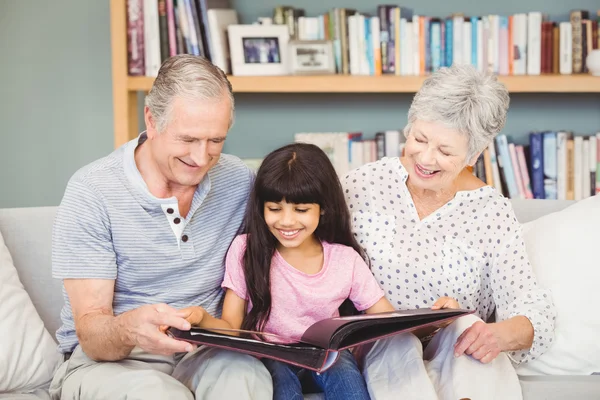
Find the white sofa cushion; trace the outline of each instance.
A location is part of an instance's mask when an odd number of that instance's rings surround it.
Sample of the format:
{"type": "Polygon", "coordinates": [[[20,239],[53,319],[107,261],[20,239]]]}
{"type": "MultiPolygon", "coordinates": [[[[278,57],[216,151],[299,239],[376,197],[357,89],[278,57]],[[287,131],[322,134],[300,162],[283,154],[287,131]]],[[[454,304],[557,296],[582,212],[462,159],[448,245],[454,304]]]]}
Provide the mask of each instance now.
{"type": "Polygon", "coordinates": [[[0,392],[29,392],[42,388],[47,388],[61,359],[57,346],[52,337],[46,329],[31,300],[20,281],[11,256],[0,233],[0,336],[1,340],[0,351],[0,392]]]}
{"type": "Polygon", "coordinates": [[[598,255],[600,220],[600,195],[581,201],[557,213],[547,215],[524,225],[524,236],[529,257],[540,285],[551,290],[553,299],[557,312],[554,343],[550,349],[536,360],[520,366],[517,371],[521,375],[589,375],[595,372],[600,372],[600,341],[598,337],[600,330],[600,312],[598,308],[596,292],[600,283],[600,262],[598,255]]]}

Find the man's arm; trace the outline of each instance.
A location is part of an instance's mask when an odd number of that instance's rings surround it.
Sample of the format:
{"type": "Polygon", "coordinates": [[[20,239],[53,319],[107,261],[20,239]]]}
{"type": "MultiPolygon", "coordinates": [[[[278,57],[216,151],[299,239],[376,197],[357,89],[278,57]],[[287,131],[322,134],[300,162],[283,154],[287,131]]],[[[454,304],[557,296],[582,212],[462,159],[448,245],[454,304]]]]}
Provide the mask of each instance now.
{"type": "Polygon", "coordinates": [[[114,293],[114,280],[90,279],[64,279],[64,285],[72,307],[76,331],[81,347],[87,356],[97,361],[114,361],[126,358],[134,347],[138,346],[148,352],[156,354],[170,354],[192,350],[192,346],[187,343],[170,338],[159,330],[160,325],[173,326],[183,330],[189,329],[190,325],[181,315],[181,313],[165,304],[148,305],[114,316],[112,305],[114,293]]]}

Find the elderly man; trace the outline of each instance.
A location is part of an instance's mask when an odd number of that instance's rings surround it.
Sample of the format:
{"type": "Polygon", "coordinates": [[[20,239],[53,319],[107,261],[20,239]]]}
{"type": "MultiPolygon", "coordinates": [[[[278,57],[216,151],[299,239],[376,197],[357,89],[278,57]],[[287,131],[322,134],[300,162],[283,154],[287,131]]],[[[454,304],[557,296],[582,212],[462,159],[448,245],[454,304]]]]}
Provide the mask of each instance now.
{"type": "Polygon", "coordinates": [[[194,399],[262,399],[273,397],[270,373],[253,357],[215,349],[200,348],[193,353],[190,344],[167,337],[159,328],[165,325],[187,330],[190,326],[178,309],[197,304],[216,316],[220,314],[225,253],[241,225],[253,175],[238,158],[220,153],[233,119],[234,102],[230,84],[223,72],[201,57],[179,55],[164,62],[146,100],[145,115],[146,131],[108,156],[78,170],[69,182],[55,222],[53,240],[53,275],[64,281],[65,305],[61,314],[63,324],[57,333],[60,349],[65,355],[65,361],[57,372],[51,386],[53,399],[194,399]]]}

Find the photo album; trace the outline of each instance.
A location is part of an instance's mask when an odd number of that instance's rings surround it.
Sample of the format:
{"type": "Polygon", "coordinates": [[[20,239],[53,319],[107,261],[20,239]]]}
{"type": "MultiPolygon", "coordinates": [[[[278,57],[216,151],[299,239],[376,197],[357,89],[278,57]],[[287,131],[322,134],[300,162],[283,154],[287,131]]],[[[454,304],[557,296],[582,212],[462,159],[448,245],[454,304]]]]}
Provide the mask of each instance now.
{"type": "Polygon", "coordinates": [[[167,332],[171,337],[198,345],[204,345],[236,351],[259,357],[270,358],[322,373],[336,362],[341,351],[405,332],[414,332],[419,336],[428,334],[462,316],[472,313],[472,310],[452,309],[433,310],[429,309],[416,309],[381,313],[329,318],[315,323],[306,330],[299,342],[276,335],[266,333],[238,330],[214,329],[209,330],[193,327],[188,331],[170,328],[167,332]]]}

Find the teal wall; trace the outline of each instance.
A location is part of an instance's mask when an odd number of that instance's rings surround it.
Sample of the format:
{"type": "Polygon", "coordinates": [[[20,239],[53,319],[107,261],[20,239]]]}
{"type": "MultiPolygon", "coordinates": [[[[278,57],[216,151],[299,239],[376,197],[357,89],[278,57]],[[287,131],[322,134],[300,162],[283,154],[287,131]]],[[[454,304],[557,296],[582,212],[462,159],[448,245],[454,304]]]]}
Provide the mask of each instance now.
{"type": "MultiPolygon", "coordinates": [[[[55,205],[59,203],[68,179],[81,166],[109,153],[113,147],[110,60],[109,0],[54,0],[51,7],[40,7],[48,3],[39,0],[0,0],[0,143],[0,207],[55,205]]],[[[338,94],[312,95],[236,94],[237,107],[236,122],[226,143],[226,151],[242,157],[261,157],[267,152],[292,140],[294,133],[304,131],[362,131],[369,137],[379,130],[396,129],[404,126],[411,95],[338,94]]],[[[600,131],[600,94],[564,95],[534,94],[516,94],[511,96],[511,107],[505,133],[520,141],[526,140],[524,134],[530,130],[569,129],[582,134],[600,131]]],[[[412,8],[421,15],[445,16],[453,12],[467,10],[469,14],[510,13],[542,10],[555,20],[568,18],[568,10],[575,8],[594,10],[600,7],[597,0],[582,0],[572,3],[537,0],[523,1],[456,1],[411,0],[398,3],[412,8]]],[[[309,15],[316,15],[334,7],[353,7],[361,11],[375,13],[376,3],[357,0],[298,0],[286,3],[304,7],[309,15]]],[[[256,17],[270,15],[274,6],[283,3],[273,0],[232,0],[244,23],[255,21],[256,17]]]]}

